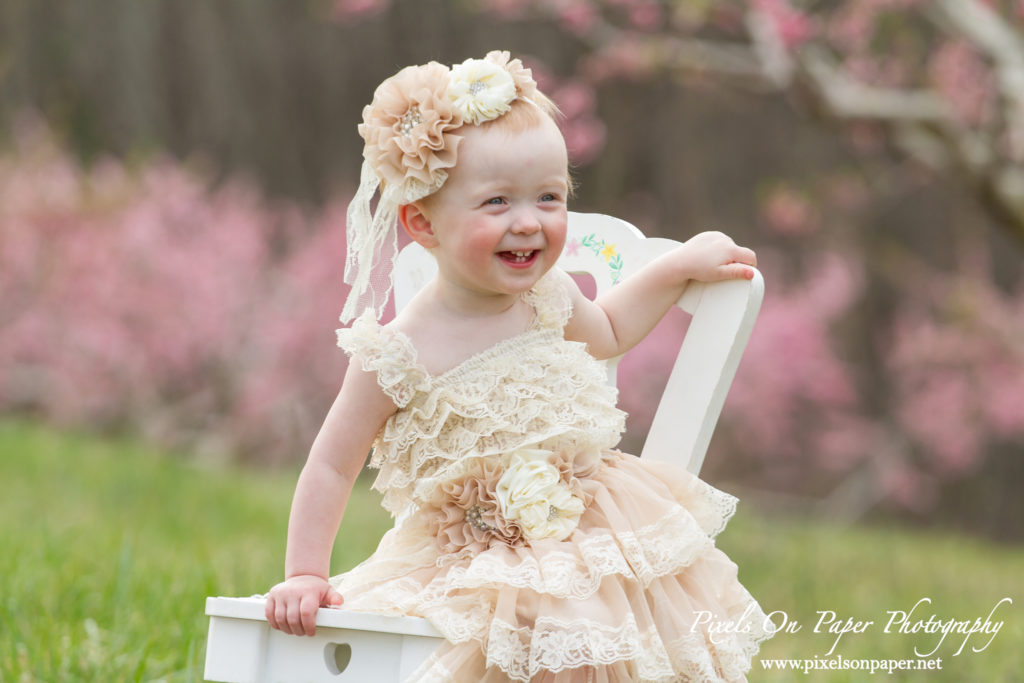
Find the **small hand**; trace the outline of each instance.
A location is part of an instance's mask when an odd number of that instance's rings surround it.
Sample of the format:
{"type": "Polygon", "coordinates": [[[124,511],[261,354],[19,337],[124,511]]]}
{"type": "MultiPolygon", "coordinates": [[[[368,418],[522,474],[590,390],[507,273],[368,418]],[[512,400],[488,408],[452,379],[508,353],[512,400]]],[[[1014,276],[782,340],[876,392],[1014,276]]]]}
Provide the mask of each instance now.
{"type": "Polygon", "coordinates": [[[687,265],[689,276],[694,279],[707,282],[730,279],[752,279],[754,275],[753,267],[757,264],[756,254],[750,249],[736,245],[732,239],[721,232],[710,231],[698,234],[683,244],[680,250],[687,265]]]}
{"type": "Polygon", "coordinates": [[[310,575],[297,575],[273,587],[267,597],[265,615],[271,627],[293,635],[315,635],[315,623],[318,607],[339,606],[343,603],[343,598],[323,577],[310,575]]]}

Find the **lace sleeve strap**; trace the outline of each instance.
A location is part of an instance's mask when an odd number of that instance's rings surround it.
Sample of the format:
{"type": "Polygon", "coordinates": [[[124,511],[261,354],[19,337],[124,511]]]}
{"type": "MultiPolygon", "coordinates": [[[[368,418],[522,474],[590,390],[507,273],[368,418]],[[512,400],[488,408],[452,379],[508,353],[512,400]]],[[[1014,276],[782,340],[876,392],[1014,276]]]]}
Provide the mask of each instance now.
{"type": "Polygon", "coordinates": [[[368,310],[355,319],[350,327],[337,330],[338,346],[351,356],[358,359],[363,370],[375,373],[382,390],[393,400],[398,408],[403,408],[408,404],[417,391],[425,390],[429,383],[429,376],[416,359],[416,352],[407,338],[399,332],[379,324],[372,314],[372,310],[368,310]]]}
{"type": "Polygon", "coordinates": [[[561,329],[565,327],[572,315],[572,301],[565,281],[571,276],[557,268],[553,268],[542,278],[537,282],[531,290],[524,295],[524,299],[533,307],[536,313],[537,322],[540,326],[561,329]]]}

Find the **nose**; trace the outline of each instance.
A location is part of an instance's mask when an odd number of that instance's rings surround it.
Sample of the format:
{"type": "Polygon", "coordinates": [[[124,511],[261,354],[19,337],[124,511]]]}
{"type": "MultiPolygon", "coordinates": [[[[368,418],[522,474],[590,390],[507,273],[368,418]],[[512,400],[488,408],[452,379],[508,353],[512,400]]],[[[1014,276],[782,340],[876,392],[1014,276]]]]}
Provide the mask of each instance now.
{"type": "Polygon", "coordinates": [[[539,218],[536,213],[528,208],[522,208],[514,213],[510,227],[510,231],[516,234],[529,235],[533,234],[541,230],[542,226],[539,218]]]}

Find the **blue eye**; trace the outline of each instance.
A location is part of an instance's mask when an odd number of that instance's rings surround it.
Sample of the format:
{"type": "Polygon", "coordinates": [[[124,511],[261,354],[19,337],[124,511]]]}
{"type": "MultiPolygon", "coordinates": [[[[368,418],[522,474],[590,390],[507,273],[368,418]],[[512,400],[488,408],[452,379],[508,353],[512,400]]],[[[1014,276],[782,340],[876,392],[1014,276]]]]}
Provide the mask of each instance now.
{"type": "Polygon", "coordinates": [[[499,205],[504,203],[503,198],[499,197],[495,197],[487,200],[486,204],[491,205],[499,205]]]}

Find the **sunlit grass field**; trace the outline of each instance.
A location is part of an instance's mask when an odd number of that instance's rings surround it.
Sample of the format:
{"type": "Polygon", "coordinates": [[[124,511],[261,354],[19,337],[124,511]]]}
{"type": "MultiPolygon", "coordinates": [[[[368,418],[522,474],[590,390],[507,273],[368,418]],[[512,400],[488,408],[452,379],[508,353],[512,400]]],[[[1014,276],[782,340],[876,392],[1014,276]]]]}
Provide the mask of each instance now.
{"type": "MultiPolygon", "coordinates": [[[[0,423],[0,681],[201,681],[206,627],[204,600],[207,595],[247,595],[265,590],[280,577],[288,509],[297,469],[275,473],[198,466],[130,441],[61,433],[20,422],[0,423]]],[[[741,504],[741,510],[718,543],[740,565],[740,578],[766,609],[801,626],[799,632],[779,634],[764,646],[749,676],[751,681],[1024,681],[1024,548],[997,546],[965,537],[887,528],[839,528],[811,520],[765,519],[741,504]],[[914,648],[942,659],[942,670],[868,674],[862,671],[767,672],[761,661],[778,658],[825,659],[837,635],[814,630],[822,612],[835,612],[835,623],[875,622],[842,636],[832,655],[852,659],[915,659],[914,648]],[[990,619],[1005,622],[997,635],[973,634],[957,656],[965,636],[951,633],[936,647],[942,634],[883,633],[891,611],[908,611],[924,597],[932,600],[916,610],[911,621],[984,620],[1001,599],[1009,596],[990,619]]],[[[334,550],[335,570],[350,567],[371,551],[389,521],[361,481],[334,550]]]]}

